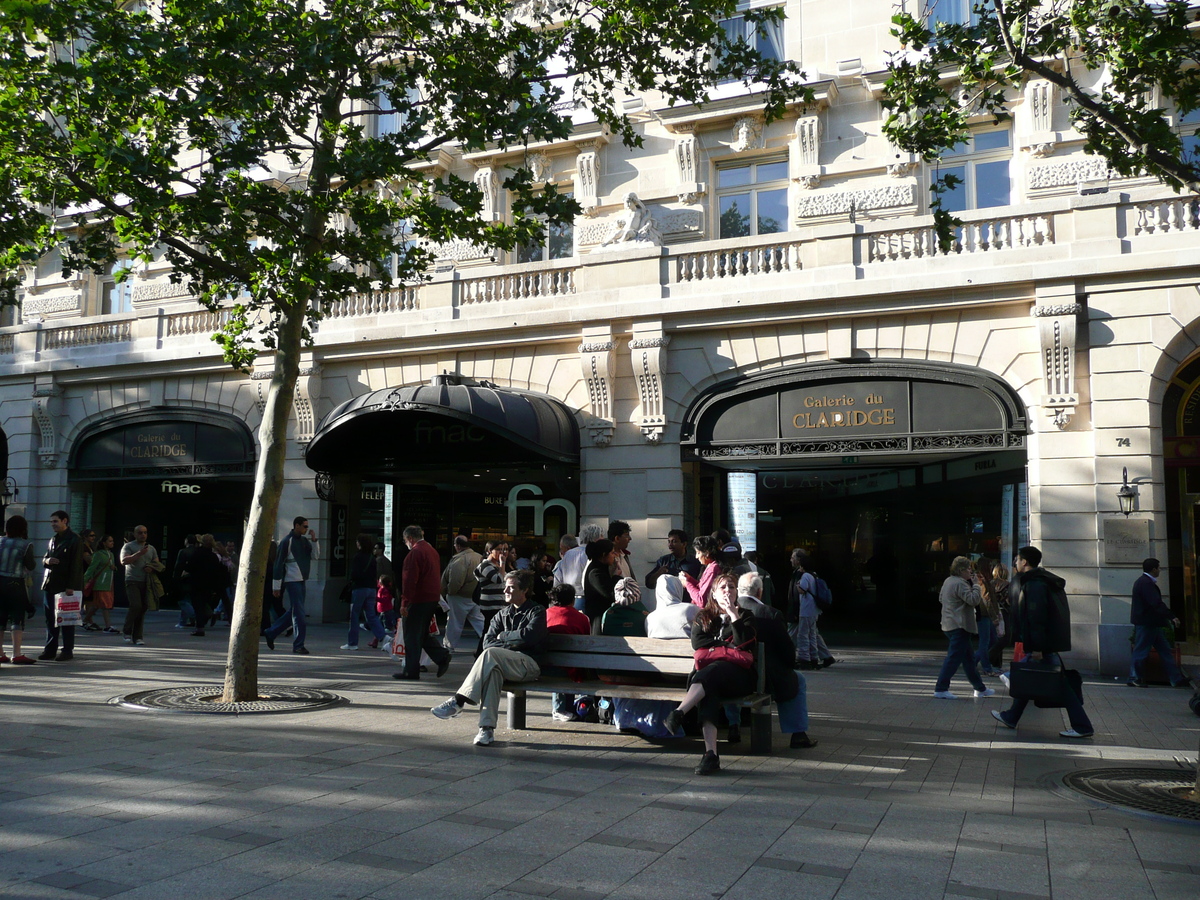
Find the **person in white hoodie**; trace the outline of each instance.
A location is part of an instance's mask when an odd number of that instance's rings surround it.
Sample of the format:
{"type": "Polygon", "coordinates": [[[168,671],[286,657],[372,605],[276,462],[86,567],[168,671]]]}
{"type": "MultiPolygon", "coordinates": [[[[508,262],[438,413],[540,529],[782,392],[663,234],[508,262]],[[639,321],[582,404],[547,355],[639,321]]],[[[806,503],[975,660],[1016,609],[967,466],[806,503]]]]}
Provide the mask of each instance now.
{"type": "Polygon", "coordinates": [[[655,586],[655,608],[646,618],[647,637],[665,639],[690,638],[690,625],[700,608],[689,602],[685,602],[686,592],[683,584],[679,577],[674,575],[665,574],[658,577],[655,586]]]}

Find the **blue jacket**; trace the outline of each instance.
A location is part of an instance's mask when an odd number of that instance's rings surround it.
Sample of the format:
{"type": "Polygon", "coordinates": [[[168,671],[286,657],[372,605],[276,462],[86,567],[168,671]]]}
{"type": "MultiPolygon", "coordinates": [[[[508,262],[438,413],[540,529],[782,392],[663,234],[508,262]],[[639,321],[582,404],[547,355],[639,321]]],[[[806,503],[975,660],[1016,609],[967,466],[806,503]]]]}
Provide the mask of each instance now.
{"type": "Polygon", "coordinates": [[[1173,616],[1170,609],[1162,600],[1161,590],[1155,580],[1147,574],[1143,574],[1135,583],[1132,590],[1131,623],[1136,626],[1165,627],[1172,623],[1173,616]]]}
{"type": "Polygon", "coordinates": [[[285,578],[289,553],[296,562],[300,571],[303,581],[307,581],[311,570],[312,552],[312,544],[307,538],[301,537],[297,540],[296,532],[292,531],[279,542],[273,575],[274,581],[281,581],[285,578]]]}

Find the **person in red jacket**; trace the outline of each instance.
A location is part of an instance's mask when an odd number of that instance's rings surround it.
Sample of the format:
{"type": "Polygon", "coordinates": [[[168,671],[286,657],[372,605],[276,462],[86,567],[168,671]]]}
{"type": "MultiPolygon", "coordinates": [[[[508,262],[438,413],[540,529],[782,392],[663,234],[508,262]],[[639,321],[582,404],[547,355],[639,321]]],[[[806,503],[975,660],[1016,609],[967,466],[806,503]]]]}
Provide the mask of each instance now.
{"type": "MultiPolygon", "coordinates": [[[[573,585],[563,583],[555,586],[550,593],[551,604],[547,611],[547,632],[552,633],[559,633],[585,635],[590,634],[590,620],[586,615],[574,608],[575,594],[573,585]]],[[[570,722],[578,719],[575,709],[576,696],[574,694],[552,693],[552,717],[555,721],[570,722]]],[[[575,669],[566,672],[569,677],[575,678],[575,669]]]]}
{"type": "Polygon", "coordinates": [[[400,614],[403,624],[406,657],[404,670],[392,674],[397,680],[419,680],[422,648],[437,666],[437,677],[444,675],[450,665],[451,655],[428,629],[441,600],[441,563],[439,553],[424,540],[423,529],[416,524],[404,528],[403,537],[410,552],[404,558],[402,570],[400,614]]]}

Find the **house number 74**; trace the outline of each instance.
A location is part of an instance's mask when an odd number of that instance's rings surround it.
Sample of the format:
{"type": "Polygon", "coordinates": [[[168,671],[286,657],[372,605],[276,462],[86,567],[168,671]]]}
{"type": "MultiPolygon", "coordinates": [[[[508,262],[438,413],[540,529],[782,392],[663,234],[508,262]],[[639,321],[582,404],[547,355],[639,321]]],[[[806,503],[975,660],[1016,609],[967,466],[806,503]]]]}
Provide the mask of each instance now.
{"type": "Polygon", "coordinates": [[[1116,445],[1119,447],[1131,447],[1131,439],[1126,437],[1117,437],[1116,440],[1116,445]]]}

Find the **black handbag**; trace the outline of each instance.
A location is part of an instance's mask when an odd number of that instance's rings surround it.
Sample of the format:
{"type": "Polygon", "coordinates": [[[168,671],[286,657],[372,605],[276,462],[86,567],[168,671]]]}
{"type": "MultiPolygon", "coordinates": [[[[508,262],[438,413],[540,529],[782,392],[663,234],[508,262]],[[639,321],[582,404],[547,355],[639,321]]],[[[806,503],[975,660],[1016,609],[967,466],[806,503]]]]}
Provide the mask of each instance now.
{"type": "Polygon", "coordinates": [[[1082,679],[1077,671],[1064,669],[1060,663],[1046,660],[1027,659],[1012,664],[1009,675],[1010,680],[1009,691],[1011,698],[1032,701],[1040,708],[1061,708],[1076,700],[1082,703],[1082,679]]]}

